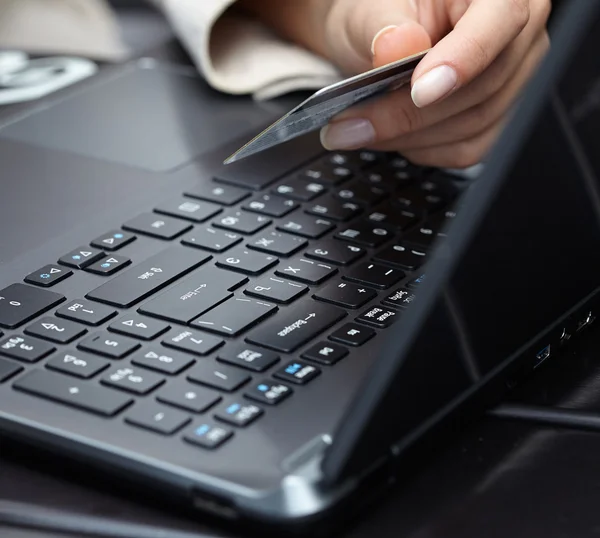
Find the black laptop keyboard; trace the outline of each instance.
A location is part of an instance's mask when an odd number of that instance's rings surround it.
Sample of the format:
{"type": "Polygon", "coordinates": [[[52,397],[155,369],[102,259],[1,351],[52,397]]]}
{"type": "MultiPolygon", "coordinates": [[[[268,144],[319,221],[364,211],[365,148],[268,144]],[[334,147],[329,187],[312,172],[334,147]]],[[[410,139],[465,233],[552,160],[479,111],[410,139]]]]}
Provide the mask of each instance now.
{"type": "Polygon", "coordinates": [[[161,435],[176,435],[200,447],[214,449],[228,440],[289,397],[302,397],[302,387],[330,368],[392,325],[412,301],[424,275],[419,271],[447,219],[455,216],[450,207],[458,192],[450,175],[413,166],[396,154],[360,153],[330,153],[259,192],[215,181],[202,183],[176,200],[161,205],[68,252],[14,284],[0,291],[0,327],[20,332],[0,336],[0,382],[11,382],[14,389],[107,417],[114,417],[161,435]],[[84,297],[69,298],[50,290],[55,284],[71,277],[77,271],[86,271],[107,279],[84,297]],[[127,248],[140,235],[158,239],[156,254],[145,260],[132,259],[127,248]],[[301,357],[289,355],[304,347],[301,357]]]}

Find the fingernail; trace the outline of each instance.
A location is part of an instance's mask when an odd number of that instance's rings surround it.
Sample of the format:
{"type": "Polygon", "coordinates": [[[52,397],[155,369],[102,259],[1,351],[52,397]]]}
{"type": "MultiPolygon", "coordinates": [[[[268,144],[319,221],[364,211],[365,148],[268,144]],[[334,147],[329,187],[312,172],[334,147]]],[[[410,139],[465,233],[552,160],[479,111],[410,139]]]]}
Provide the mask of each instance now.
{"type": "Polygon", "coordinates": [[[333,122],[329,124],[322,129],[320,135],[322,145],[328,150],[357,149],[361,148],[375,140],[375,131],[370,121],[363,119],[351,119],[333,122]]]}
{"type": "Polygon", "coordinates": [[[371,46],[371,52],[374,57],[375,54],[375,46],[378,39],[384,34],[388,32],[397,28],[399,26],[395,25],[390,25],[383,28],[377,33],[373,39],[371,46]]]}
{"type": "Polygon", "coordinates": [[[456,86],[458,82],[458,76],[455,70],[449,66],[445,65],[441,65],[431,70],[417,79],[413,86],[411,94],[414,104],[420,108],[427,106],[437,101],[452,91],[456,86]]]}

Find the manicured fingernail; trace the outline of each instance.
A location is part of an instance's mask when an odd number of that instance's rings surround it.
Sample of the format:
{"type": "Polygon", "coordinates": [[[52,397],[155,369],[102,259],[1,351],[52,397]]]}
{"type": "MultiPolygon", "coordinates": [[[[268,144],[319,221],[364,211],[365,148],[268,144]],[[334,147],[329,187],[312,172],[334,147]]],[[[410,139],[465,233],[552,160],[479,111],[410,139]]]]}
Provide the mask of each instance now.
{"type": "Polygon", "coordinates": [[[383,28],[377,33],[373,39],[371,46],[371,52],[374,57],[375,54],[375,46],[377,41],[380,37],[388,32],[397,28],[398,26],[394,25],[390,25],[383,28]]]}
{"type": "Polygon", "coordinates": [[[455,70],[449,66],[445,65],[441,65],[429,71],[417,79],[413,86],[411,94],[414,104],[419,108],[427,106],[439,100],[453,90],[456,86],[458,82],[458,76],[455,70]]]}
{"type": "Polygon", "coordinates": [[[370,121],[363,119],[351,119],[333,122],[329,124],[322,129],[320,135],[322,144],[327,150],[357,149],[361,148],[375,140],[375,131],[370,121]]]}

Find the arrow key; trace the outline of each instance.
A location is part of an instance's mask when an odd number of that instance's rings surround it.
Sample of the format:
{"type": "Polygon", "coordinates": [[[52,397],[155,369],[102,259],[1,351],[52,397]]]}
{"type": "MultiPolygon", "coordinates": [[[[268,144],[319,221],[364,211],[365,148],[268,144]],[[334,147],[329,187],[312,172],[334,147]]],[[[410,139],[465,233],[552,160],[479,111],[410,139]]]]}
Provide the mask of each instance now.
{"type": "Polygon", "coordinates": [[[122,334],[143,340],[150,340],[154,339],[170,329],[170,326],[166,323],[134,314],[122,317],[112,323],[108,328],[110,331],[122,334]]]}
{"type": "Polygon", "coordinates": [[[72,271],[54,264],[49,264],[34,272],[25,277],[25,282],[46,288],[54,285],[72,275],[72,271]]]}

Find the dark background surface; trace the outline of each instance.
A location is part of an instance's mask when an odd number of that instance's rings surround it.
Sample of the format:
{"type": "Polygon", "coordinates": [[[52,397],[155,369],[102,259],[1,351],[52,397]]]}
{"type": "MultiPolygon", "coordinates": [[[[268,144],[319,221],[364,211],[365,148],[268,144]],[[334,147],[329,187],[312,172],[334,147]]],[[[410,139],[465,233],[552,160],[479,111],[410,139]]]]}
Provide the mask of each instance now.
{"type": "MultiPolygon", "coordinates": [[[[340,535],[350,538],[399,536],[415,538],[502,537],[583,537],[600,535],[600,519],[597,506],[600,499],[600,435],[593,430],[600,428],[600,330],[596,327],[566,351],[511,394],[504,408],[495,413],[503,418],[490,416],[460,431],[431,455],[425,454],[412,473],[400,477],[398,486],[367,513],[352,521],[340,535]],[[549,410],[559,411],[548,417],[549,410]]],[[[19,503],[94,517],[111,518],[115,522],[154,527],[155,536],[176,536],[178,531],[225,536],[243,536],[242,530],[232,531],[180,512],[160,495],[148,498],[141,492],[124,489],[121,484],[38,450],[0,439],[0,512],[33,515],[43,513],[19,503]]],[[[121,20],[126,38],[136,52],[151,50],[152,57],[186,62],[185,53],[174,43],[166,23],[149,10],[140,10],[134,2],[119,2],[121,20]]],[[[54,538],[60,535],[46,530],[21,530],[0,524],[0,535],[4,538],[54,538]]],[[[143,528],[129,527],[121,536],[145,536],[143,528]]]]}

